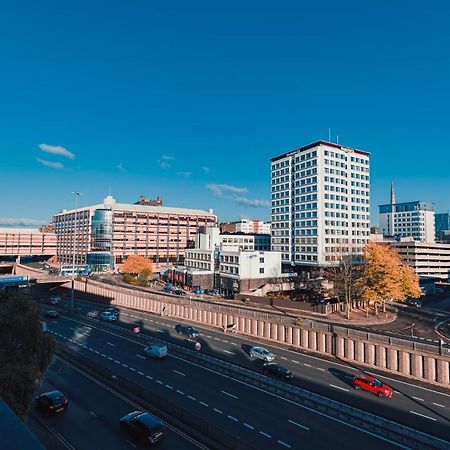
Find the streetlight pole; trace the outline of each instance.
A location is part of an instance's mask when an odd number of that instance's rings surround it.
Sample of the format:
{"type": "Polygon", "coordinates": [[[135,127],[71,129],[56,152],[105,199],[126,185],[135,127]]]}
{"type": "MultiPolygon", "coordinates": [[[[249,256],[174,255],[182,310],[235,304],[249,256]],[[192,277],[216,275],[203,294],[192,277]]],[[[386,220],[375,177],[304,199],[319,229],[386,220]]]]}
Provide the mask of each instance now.
{"type": "Polygon", "coordinates": [[[78,203],[78,199],[81,194],[80,192],[72,192],[72,193],[75,197],[75,212],[74,229],[73,246],[72,269],[71,292],[71,311],[74,312],[74,292],[75,270],[76,249],[77,235],[77,215],[78,203]]]}

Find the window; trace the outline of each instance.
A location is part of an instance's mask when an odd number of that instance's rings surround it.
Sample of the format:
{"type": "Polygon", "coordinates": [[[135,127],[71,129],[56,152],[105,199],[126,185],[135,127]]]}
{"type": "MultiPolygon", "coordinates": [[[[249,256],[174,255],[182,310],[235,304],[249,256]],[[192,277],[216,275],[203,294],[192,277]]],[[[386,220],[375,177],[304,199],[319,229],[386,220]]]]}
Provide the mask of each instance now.
{"type": "Polygon", "coordinates": [[[260,274],[263,274],[264,272],[264,268],[260,268],[259,271],[260,274]]]}
{"type": "Polygon", "coordinates": [[[260,263],[264,263],[264,257],[260,257],[260,263]]]}

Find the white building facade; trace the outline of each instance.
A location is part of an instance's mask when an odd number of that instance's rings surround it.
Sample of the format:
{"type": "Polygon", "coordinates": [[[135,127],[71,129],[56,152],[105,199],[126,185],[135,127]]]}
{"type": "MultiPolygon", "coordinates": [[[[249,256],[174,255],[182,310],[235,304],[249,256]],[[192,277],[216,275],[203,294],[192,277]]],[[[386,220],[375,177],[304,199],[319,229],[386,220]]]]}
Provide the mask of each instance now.
{"type": "Polygon", "coordinates": [[[368,152],[354,149],[323,141],[319,141],[271,159],[271,250],[281,252],[283,263],[307,266],[327,266],[335,264],[343,253],[361,254],[363,247],[367,244],[370,232],[370,156],[368,152]]]}

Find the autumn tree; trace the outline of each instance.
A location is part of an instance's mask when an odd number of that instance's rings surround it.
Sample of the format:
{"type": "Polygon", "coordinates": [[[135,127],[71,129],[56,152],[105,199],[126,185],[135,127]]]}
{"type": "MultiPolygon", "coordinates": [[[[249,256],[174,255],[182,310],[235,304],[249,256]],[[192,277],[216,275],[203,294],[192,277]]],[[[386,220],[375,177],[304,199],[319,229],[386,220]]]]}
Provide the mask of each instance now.
{"type": "Polygon", "coordinates": [[[378,313],[378,305],[382,304],[384,312],[386,299],[390,299],[402,302],[411,297],[419,297],[421,293],[419,285],[419,280],[413,269],[403,263],[396,249],[387,245],[371,242],[364,248],[364,263],[362,267],[361,276],[358,282],[362,298],[368,305],[373,304],[378,313]]]}
{"type": "Polygon", "coordinates": [[[126,260],[121,266],[120,269],[124,276],[124,281],[129,282],[133,280],[138,280],[139,284],[143,285],[147,285],[148,279],[152,276],[153,272],[153,266],[152,262],[149,258],[139,255],[130,255],[126,260]]]}

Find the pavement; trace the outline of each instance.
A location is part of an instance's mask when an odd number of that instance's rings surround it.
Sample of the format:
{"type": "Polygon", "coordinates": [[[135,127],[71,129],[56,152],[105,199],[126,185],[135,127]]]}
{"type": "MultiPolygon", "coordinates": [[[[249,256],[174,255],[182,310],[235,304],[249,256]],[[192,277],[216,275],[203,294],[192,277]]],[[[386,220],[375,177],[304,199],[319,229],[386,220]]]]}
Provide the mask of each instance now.
{"type": "MultiPolygon", "coordinates": [[[[329,417],[320,416],[297,405],[292,405],[285,400],[242,384],[172,355],[164,361],[148,361],[142,357],[142,344],[124,338],[113,331],[104,329],[102,323],[63,317],[48,324],[49,331],[59,340],[124,376],[143,381],[143,388],[150,391],[163,392],[171,402],[179,402],[180,406],[188,405],[191,410],[212,420],[230,433],[243,439],[249,439],[259,448],[299,448],[300,441],[303,448],[354,448],[369,444],[371,448],[393,448],[391,443],[373,437],[361,430],[351,429],[329,417]]],[[[393,399],[380,399],[366,392],[354,391],[351,386],[351,379],[361,370],[345,363],[325,360],[307,354],[263,344],[276,355],[276,361],[291,369],[295,376],[294,384],[341,402],[437,436],[447,439],[450,420],[450,390],[433,389],[408,381],[382,376],[383,380],[395,389],[393,399]]],[[[260,372],[263,363],[249,359],[248,346],[262,343],[232,334],[226,334],[195,325],[201,332],[202,353],[260,372]]],[[[118,326],[130,328],[137,324],[151,337],[186,346],[193,345],[175,333],[174,327],[179,321],[158,317],[142,312],[122,309],[118,326]]],[[[77,300],[76,305],[80,312],[97,317],[102,309],[100,305],[77,300]]]]}

